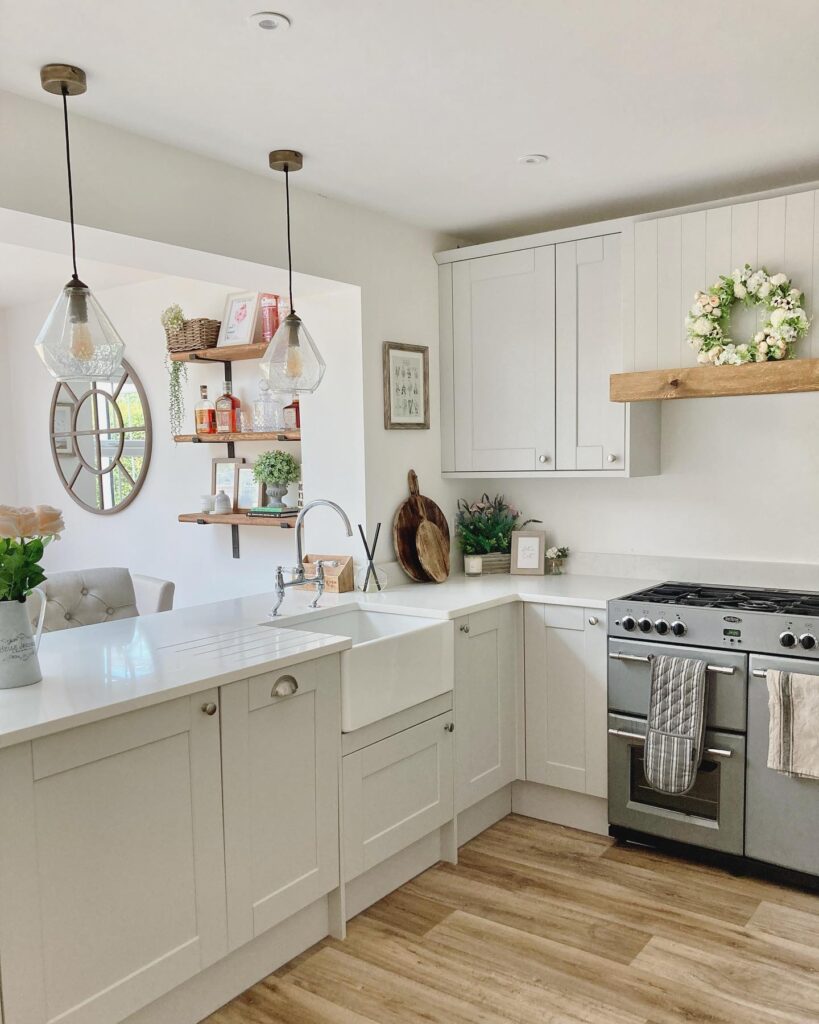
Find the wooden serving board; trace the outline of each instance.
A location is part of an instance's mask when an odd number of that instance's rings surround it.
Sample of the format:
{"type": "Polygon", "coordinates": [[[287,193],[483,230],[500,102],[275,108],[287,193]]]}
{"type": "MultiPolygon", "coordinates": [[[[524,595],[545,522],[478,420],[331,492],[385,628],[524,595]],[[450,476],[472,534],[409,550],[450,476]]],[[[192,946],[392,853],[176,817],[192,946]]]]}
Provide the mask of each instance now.
{"type": "Polygon", "coordinates": [[[424,569],[419,559],[416,542],[418,527],[425,519],[437,526],[443,536],[445,544],[448,550],[450,543],[449,527],[445,516],[437,504],[430,499],[420,494],[418,480],[414,470],[410,470],[408,476],[409,498],[400,505],[395,515],[393,525],[393,539],[397,560],[409,577],[418,582],[432,582],[431,578],[424,569]]]}

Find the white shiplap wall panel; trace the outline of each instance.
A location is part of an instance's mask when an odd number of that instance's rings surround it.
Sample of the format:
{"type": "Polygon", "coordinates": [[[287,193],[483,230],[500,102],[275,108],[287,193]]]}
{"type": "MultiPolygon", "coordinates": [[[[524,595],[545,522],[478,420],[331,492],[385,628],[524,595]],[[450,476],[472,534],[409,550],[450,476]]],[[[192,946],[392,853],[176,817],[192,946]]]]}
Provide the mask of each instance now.
{"type": "Polygon", "coordinates": [[[635,227],[635,370],[656,368],[658,364],[658,325],[657,321],[658,303],[658,220],[638,222],[635,227]]]}
{"type": "MultiPolygon", "coordinates": [[[[757,201],[737,205],[732,208],[731,231],[732,237],[730,266],[721,272],[727,274],[747,263],[755,269],[758,265],[758,246],[759,210],[757,201]]],[[[748,333],[755,330],[762,321],[759,312],[749,310],[741,320],[748,326],[746,331],[737,330],[739,325],[734,324],[732,334],[736,341],[744,341],[748,333]]]]}
{"type": "MultiPolygon", "coordinates": [[[[815,193],[813,265],[812,281],[806,285],[806,306],[809,315],[815,316],[819,310],[819,202],[816,198],[819,193],[815,193]]],[[[805,340],[805,354],[815,358],[819,357],[819,324],[813,324],[809,334],[805,340]]],[[[801,287],[801,283],[797,282],[795,287],[801,287]]]]}
{"type": "Polygon", "coordinates": [[[708,210],[706,214],[706,248],[705,269],[706,277],[702,287],[710,287],[718,280],[720,275],[729,273],[731,269],[731,237],[732,207],[722,207],[708,210]]]}
{"type": "MultiPolygon", "coordinates": [[[[814,211],[815,192],[804,192],[788,196],[786,202],[784,238],[784,263],[777,268],[768,268],[773,273],[780,269],[790,277],[794,286],[805,292],[805,305],[809,316],[811,315],[813,284],[814,211]]],[[[806,337],[799,342],[796,349],[797,355],[804,357],[815,355],[813,349],[815,331],[811,331],[806,337]]]]}
{"type": "MultiPolygon", "coordinates": [[[[704,288],[706,284],[705,254],[706,250],[706,211],[698,211],[681,216],[681,303],[683,320],[692,304],[695,293],[704,288]]],[[[683,324],[681,328],[683,339],[681,346],[679,366],[687,366],[696,365],[696,354],[687,341],[683,324]]]]}
{"type": "Polygon", "coordinates": [[[758,264],[766,267],[770,273],[775,273],[783,268],[785,257],[785,233],[786,205],[787,201],[785,197],[777,197],[759,202],[758,241],[758,264]]]}
{"type": "Polygon", "coordinates": [[[680,364],[682,346],[685,342],[684,311],[682,304],[681,273],[681,238],[682,232],[681,217],[675,216],[662,219],[658,223],[657,252],[658,261],[657,276],[658,301],[657,306],[658,352],[659,366],[675,367],[680,364]]]}

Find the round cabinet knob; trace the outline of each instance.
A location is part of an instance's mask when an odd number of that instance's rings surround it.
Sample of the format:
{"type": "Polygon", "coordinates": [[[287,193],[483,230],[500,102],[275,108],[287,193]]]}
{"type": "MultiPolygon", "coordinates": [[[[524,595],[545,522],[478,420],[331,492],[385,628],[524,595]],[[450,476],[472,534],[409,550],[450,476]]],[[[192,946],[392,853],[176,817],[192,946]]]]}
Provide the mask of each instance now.
{"type": "Polygon", "coordinates": [[[470,632],[470,628],[468,624],[464,624],[459,627],[461,632],[465,634],[467,634],[470,632]]]}
{"type": "Polygon", "coordinates": [[[214,716],[217,710],[217,706],[216,703],[210,702],[205,702],[201,708],[202,712],[209,716],[214,716]]]}
{"type": "Polygon", "coordinates": [[[645,617],[641,617],[637,624],[641,632],[646,633],[650,632],[652,628],[652,624],[651,620],[645,617]]]}
{"type": "Polygon", "coordinates": [[[613,454],[609,454],[607,457],[607,461],[610,463],[615,463],[617,460],[617,455],[613,454]]]}
{"type": "Polygon", "coordinates": [[[588,619],[588,624],[591,626],[595,626],[597,625],[599,620],[596,616],[590,616],[588,619]]]}
{"type": "Polygon", "coordinates": [[[635,619],[631,616],[624,616],[621,621],[622,628],[627,631],[634,631],[636,624],[635,619]]]}
{"type": "Polygon", "coordinates": [[[790,631],[785,631],[780,634],[779,639],[780,645],[786,648],[791,648],[795,646],[797,642],[796,636],[790,631]]]}
{"type": "Polygon", "coordinates": [[[661,635],[664,635],[668,633],[670,628],[669,624],[665,619],[659,619],[654,622],[654,627],[657,633],[661,635]]]}
{"type": "Polygon", "coordinates": [[[802,647],[807,650],[812,649],[816,646],[817,641],[814,635],[807,633],[801,635],[799,638],[799,642],[802,647]]]}
{"type": "Polygon", "coordinates": [[[544,454],[543,454],[539,456],[538,461],[542,464],[546,464],[549,460],[549,456],[544,454]]]}
{"type": "Polygon", "coordinates": [[[671,625],[671,631],[673,635],[679,637],[684,636],[687,632],[687,627],[681,620],[675,620],[671,625]]]}

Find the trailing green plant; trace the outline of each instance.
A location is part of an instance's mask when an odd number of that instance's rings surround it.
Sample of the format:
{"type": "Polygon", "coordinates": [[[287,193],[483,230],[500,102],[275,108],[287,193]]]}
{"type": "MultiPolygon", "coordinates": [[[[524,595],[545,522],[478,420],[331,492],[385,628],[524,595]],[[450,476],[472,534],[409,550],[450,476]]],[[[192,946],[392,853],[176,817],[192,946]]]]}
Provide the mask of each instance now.
{"type": "Polygon", "coordinates": [[[254,478],[258,482],[270,485],[287,485],[300,479],[301,471],[299,464],[292,455],[282,450],[270,450],[258,456],[253,467],[254,478]]]}
{"type": "Polygon", "coordinates": [[[469,502],[464,499],[459,499],[457,504],[456,537],[464,555],[480,555],[494,552],[509,553],[511,549],[511,535],[514,530],[522,529],[530,523],[537,523],[541,520],[529,519],[519,525],[520,511],[506,501],[504,495],[497,495],[491,499],[485,492],[478,502],[469,502]]]}
{"type": "Polygon", "coordinates": [[[185,417],[184,385],[188,379],[188,368],[185,362],[170,360],[170,353],[166,353],[165,363],[169,374],[169,416],[172,436],[182,434],[185,417]]]}
{"type": "Polygon", "coordinates": [[[61,511],[49,506],[42,505],[35,508],[25,507],[0,506],[0,602],[14,601],[23,602],[36,586],[45,581],[46,577],[40,564],[46,547],[53,539],[58,539],[64,528],[61,511]]]}

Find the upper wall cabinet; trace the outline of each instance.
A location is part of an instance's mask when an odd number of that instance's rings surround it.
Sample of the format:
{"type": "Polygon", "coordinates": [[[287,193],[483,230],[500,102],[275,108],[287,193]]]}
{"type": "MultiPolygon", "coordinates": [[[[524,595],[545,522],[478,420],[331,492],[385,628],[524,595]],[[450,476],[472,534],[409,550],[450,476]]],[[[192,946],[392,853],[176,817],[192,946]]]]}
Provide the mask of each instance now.
{"type": "Polygon", "coordinates": [[[623,296],[633,297],[631,227],[618,224],[598,233],[560,231],[534,238],[463,249],[440,255],[442,471],[460,476],[625,476],[659,472],[659,413],[652,403],[636,409],[608,402],[609,374],[625,370],[624,323],[631,319],[623,296]]]}
{"type": "MultiPolygon", "coordinates": [[[[695,366],[696,354],[686,340],[684,320],[696,292],[712,285],[719,276],[745,264],[765,267],[770,273],[785,272],[805,295],[808,315],[812,315],[819,282],[819,204],[815,191],[803,191],[775,197],[642,220],[634,224],[634,324],[632,361],[634,370],[695,366]]],[[[736,305],[732,313],[732,333],[740,341],[754,332],[759,313],[736,305]]],[[[797,344],[796,357],[819,358],[819,329],[815,324],[808,335],[797,344]]]]}

